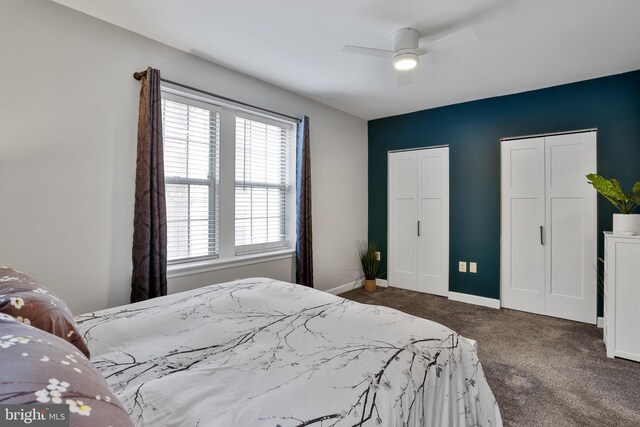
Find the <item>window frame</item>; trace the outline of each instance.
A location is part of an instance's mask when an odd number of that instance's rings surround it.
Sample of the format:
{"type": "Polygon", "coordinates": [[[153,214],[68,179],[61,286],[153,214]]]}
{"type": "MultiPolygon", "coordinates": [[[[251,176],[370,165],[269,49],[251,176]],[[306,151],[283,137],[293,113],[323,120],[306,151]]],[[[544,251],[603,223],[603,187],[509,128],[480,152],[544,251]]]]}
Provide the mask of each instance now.
{"type": "MultiPolygon", "coordinates": [[[[208,178],[170,177],[165,176],[165,195],[166,193],[166,185],[185,185],[190,192],[189,185],[207,185],[209,201],[208,206],[208,222],[213,225],[209,231],[208,242],[209,255],[175,258],[167,261],[167,266],[210,260],[219,258],[220,252],[220,235],[219,218],[216,218],[216,212],[220,216],[219,201],[220,187],[219,168],[221,137],[220,135],[222,108],[218,105],[200,100],[161,84],[161,99],[170,101],[207,110],[218,115],[216,131],[218,142],[209,141],[209,159],[208,178]]],[[[164,114],[163,116],[163,151],[164,149],[164,114]]],[[[191,222],[189,213],[186,221],[191,222]]],[[[188,203],[187,210],[192,209],[188,203]]]]}
{"type": "MultiPolygon", "coordinates": [[[[291,232],[291,222],[295,223],[295,213],[296,209],[295,205],[295,196],[291,196],[295,191],[295,138],[296,124],[289,122],[271,119],[272,118],[240,111],[236,111],[236,118],[254,121],[269,125],[278,127],[288,132],[288,141],[289,147],[283,147],[290,152],[283,154],[288,162],[287,176],[285,176],[285,182],[276,184],[235,180],[234,185],[234,196],[235,190],[239,185],[250,188],[255,188],[276,189],[283,194],[284,201],[283,214],[280,225],[283,238],[277,242],[257,243],[242,245],[238,245],[234,241],[235,255],[252,254],[277,250],[285,249],[292,246],[295,235],[295,229],[291,232]]],[[[237,140],[237,134],[234,140],[234,150],[237,140]]]]}
{"type": "Polygon", "coordinates": [[[218,162],[216,187],[217,195],[217,222],[215,220],[217,253],[211,256],[193,257],[177,259],[168,262],[169,277],[177,277],[198,272],[212,271],[224,268],[237,267],[267,260],[277,260],[291,257],[295,252],[296,226],[296,187],[295,183],[296,169],[295,155],[296,145],[297,121],[247,108],[245,106],[177,86],[164,81],[161,86],[161,99],[173,97],[179,102],[189,101],[189,105],[218,112],[218,162]],[[250,250],[237,250],[235,243],[235,181],[236,117],[246,118],[289,129],[289,144],[288,181],[285,187],[285,196],[284,239],[275,245],[267,244],[263,247],[250,250]]]}

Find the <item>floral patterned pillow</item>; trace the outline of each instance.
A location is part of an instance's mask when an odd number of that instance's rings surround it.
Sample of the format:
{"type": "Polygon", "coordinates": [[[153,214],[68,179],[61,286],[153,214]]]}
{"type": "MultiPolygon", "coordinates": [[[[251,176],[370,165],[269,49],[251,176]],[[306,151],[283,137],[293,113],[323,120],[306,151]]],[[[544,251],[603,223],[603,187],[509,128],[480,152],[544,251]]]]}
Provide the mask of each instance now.
{"type": "Polygon", "coordinates": [[[133,427],[132,423],[124,408],[110,390],[105,380],[86,357],[70,344],[57,337],[22,323],[11,316],[0,314],[0,363],[2,374],[0,385],[0,401],[4,404],[65,404],[69,405],[70,425],[79,427],[122,426],[133,427]]]}
{"type": "Polygon", "coordinates": [[[7,267],[0,267],[0,312],[15,317],[17,320],[55,335],[75,345],[89,359],[90,355],[88,348],[80,335],[73,315],[63,300],[52,293],[25,274],[7,267]]]}

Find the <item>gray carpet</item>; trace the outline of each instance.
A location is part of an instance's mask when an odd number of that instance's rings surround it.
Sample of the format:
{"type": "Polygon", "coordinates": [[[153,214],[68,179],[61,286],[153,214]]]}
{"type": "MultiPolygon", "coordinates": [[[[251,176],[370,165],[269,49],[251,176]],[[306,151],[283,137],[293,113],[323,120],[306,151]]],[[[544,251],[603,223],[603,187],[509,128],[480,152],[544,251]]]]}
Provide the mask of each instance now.
{"type": "Polygon", "coordinates": [[[499,310],[451,301],[445,298],[393,288],[380,288],[377,292],[367,293],[360,289],[350,291],[340,296],[359,302],[386,306],[443,324],[466,337],[477,340],[479,355],[486,377],[497,399],[505,426],[640,426],[640,363],[619,359],[607,359],[602,338],[602,329],[590,325],[506,309],[499,310]]]}

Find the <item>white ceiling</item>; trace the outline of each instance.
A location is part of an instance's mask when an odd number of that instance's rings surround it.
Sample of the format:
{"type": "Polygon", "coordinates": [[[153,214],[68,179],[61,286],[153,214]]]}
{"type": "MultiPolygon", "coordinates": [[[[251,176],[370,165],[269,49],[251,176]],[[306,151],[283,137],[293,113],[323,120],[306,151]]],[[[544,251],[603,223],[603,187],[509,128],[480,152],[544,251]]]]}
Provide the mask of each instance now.
{"type": "Polygon", "coordinates": [[[366,119],[372,119],[466,101],[519,92],[640,69],[640,0],[402,0],[333,0],[311,1],[289,0],[182,0],[54,0],[60,3],[164,43],[366,119]],[[391,33],[400,28],[412,26],[428,36],[420,44],[469,25],[473,26],[479,41],[422,57],[411,86],[398,87],[391,61],[381,58],[341,53],[341,48],[346,44],[391,49],[391,33]]]}

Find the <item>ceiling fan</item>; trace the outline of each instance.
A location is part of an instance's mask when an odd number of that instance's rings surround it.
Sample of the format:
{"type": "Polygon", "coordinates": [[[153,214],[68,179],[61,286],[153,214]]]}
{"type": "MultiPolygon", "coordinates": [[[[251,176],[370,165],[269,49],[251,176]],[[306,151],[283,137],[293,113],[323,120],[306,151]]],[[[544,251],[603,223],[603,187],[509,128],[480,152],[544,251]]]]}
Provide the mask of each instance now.
{"type": "Polygon", "coordinates": [[[472,27],[467,27],[430,42],[419,48],[419,41],[421,37],[419,31],[413,28],[403,28],[394,32],[391,38],[392,50],[381,49],[348,45],[344,46],[341,51],[346,53],[350,53],[381,57],[386,58],[391,58],[395,69],[398,71],[398,86],[411,84],[413,80],[413,70],[418,64],[419,57],[424,55],[430,53],[477,41],[477,37],[472,27]]]}

